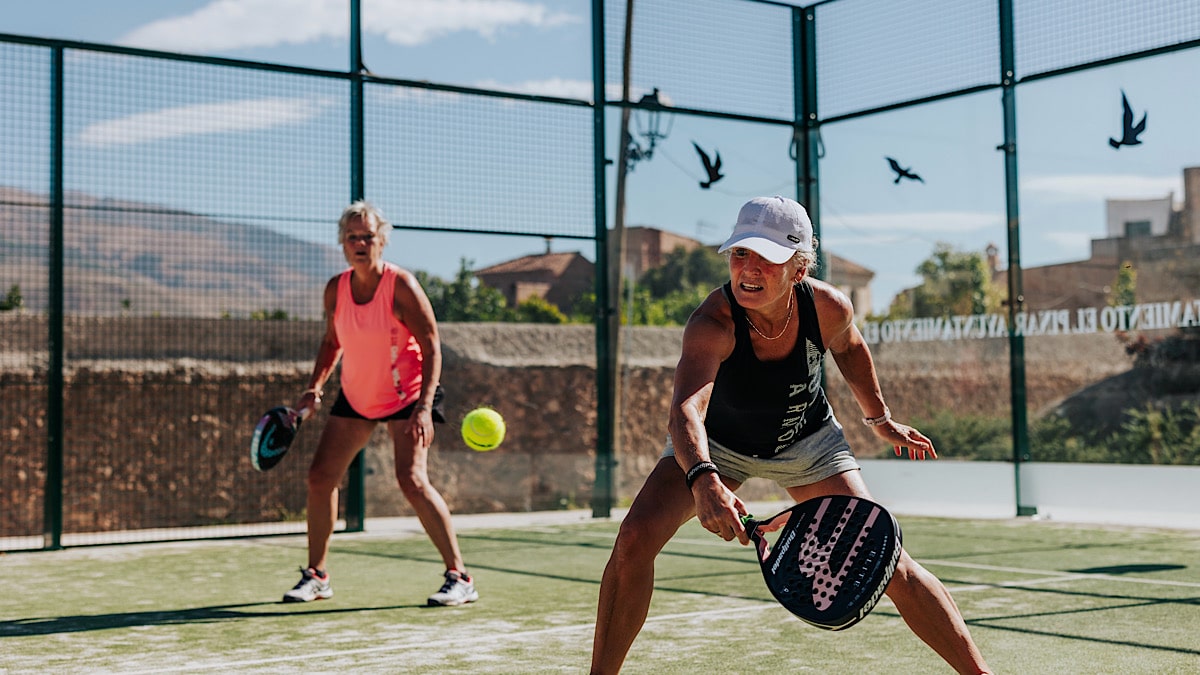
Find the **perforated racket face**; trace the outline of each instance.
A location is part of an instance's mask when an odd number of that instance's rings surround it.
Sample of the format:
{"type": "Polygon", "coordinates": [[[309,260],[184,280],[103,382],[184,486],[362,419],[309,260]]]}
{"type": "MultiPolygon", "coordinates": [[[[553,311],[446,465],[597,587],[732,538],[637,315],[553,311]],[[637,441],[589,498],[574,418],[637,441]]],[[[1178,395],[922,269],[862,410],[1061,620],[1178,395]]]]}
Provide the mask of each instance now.
{"type": "Polygon", "coordinates": [[[891,514],[880,505],[865,499],[843,496],[827,496],[806,501],[764,522],[771,523],[783,518],[788,519],[772,547],[755,528],[751,533],[760,554],[760,564],[768,588],[780,603],[799,618],[815,626],[830,630],[843,630],[863,619],[881,598],[894,571],[901,549],[899,528],[891,514]]]}
{"type": "Polygon", "coordinates": [[[252,464],[258,471],[265,471],[272,468],[282,460],[294,438],[302,418],[291,408],[280,406],[267,411],[257,424],[252,438],[250,451],[252,464]]]}

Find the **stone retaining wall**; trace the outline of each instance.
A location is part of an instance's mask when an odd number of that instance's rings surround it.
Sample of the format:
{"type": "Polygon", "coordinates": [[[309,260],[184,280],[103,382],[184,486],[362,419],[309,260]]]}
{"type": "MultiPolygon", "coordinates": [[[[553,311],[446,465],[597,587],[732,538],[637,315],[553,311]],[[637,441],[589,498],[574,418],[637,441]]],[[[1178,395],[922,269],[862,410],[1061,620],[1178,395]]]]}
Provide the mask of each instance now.
{"type": "MultiPolygon", "coordinates": [[[[248,463],[248,441],[257,417],[269,406],[291,402],[306,383],[322,328],[321,323],[112,318],[69,320],[67,328],[64,530],[74,532],[302,518],[304,507],[304,474],[321,426],[323,412],[305,425],[287,460],[269,473],[256,473],[248,463]]],[[[438,426],[430,468],[432,479],[456,513],[588,507],[592,493],[596,437],[595,346],[592,327],[500,324],[443,324],[447,424],[438,426]],[[509,434],[499,450],[480,454],[465,448],[456,430],[464,414],[477,405],[493,406],[505,416],[509,434]]],[[[44,319],[11,314],[0,319],[0,435],[6,446],[0,462],[0,536],[40,533],[46,450],[46,353],[44,319]]],[[[895,415],[902,420],[944,409],[993,414],[1009,406],[1007,341],[883,345],[875,351],[884,392],[895,415]]],[[[627,369],[621,382],[623,403],[618,478],[619,501],[629,503],[661,451],[681,329],[637,328],[622,336],[627,369]]],[[[1082,387],[1128,369],[1130,362],[1112,336],[1050,338],[1027,342],[1028,388],[1031,410],[1050,405],[1082,387]]],[[[390,441],[381,427],[372,438],[367,451],[367,513],[371,517],[413,515],[394,483],[390,441]]],[[[834,366],[828,368],[828,390],[856,452],[867,458],[887,451],[857,421],[860,413],[834,366]]],[[[773,484],[752,480],[741,493],[749,500],[783,497],[773,484]]]]}

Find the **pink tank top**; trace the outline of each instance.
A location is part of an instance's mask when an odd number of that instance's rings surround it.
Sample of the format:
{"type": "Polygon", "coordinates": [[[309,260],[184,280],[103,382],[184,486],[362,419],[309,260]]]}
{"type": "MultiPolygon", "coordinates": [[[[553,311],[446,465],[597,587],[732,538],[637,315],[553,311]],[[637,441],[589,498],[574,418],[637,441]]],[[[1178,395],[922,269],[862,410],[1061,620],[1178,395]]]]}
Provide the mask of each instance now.
{"type": "Polygon", "coordinates": [[[394,296],[398,267],[385,263],[382,278],[371,300],[365,304],[356,304],[351,291],[352,270],[343,271],[338,281],[334,325],[342,351],[341,380],[342,392],[355,411],[370,419],[379,419],[392,414],[411,404],[419,397],[422,386],[422,354],[418,343],[405,324],[396,319],[393,309],[394,296]]]}

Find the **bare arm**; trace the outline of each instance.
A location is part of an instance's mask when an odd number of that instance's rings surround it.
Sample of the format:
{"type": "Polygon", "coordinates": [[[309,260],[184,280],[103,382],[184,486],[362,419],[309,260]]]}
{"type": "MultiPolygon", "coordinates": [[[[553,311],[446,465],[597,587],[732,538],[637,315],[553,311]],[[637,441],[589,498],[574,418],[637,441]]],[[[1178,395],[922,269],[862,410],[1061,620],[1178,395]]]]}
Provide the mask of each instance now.
{"type": "MultiPolygon", "coordinates": [[[[675,372],[673,395],[669,411],[668,427],[676,460],[684,474],[700,462],[710,461],[705,421],[715,379],[721,363],[731,354],[735,343],[732,322],[727,302],[718,289],[712,293],[691,316],[684,331],[681,357],[675,372]]],[[[738,518],[747,512],[745,505],[722,481],[717,473],[698,474],[691,488],[698,519],[705,528],[728,540],[736,537],[744,544],[750,542],[738,518]]]]}
{"type": "Polygon", "coordinates": [[[434,398],[442,370],[442,356],[437,323],[430,301],[415,277],[406,270],[400,270],[397,275],[394,296],[394,310],[396,318],[406,325],[420,347],[422,356],[422,388],[414,413],[410,419],[410,432],[424,436],[426,444],[431,443],[433,438],[432,409],[434,398]]]}
{"type": "Polygon", "coordinates": [[[342,350],[334,325],[334,317],[337,295],[338,277],[334,276],[326,285],[323,295],[324,314],[326,327],[323,337],[319,345],[312,373],[307,388],[295,405],[296,410],[307,409],[313,412],[320,406],[324,385],[331,375],[342,354],[342,350]]]}
{"type": "Polygon", "coordinates": [[[892,420],[883,396],[870,350],[853,320],[854,310],[848,298],[833,286],[819,281],[810,281],[813,285],[823,340],[866,419],[883,420],[871,427],[875,435],[891,443],[898,457],[907,447],[911,459],[937,458],[936,452],[931,441],[916,429],[892,420]]]}

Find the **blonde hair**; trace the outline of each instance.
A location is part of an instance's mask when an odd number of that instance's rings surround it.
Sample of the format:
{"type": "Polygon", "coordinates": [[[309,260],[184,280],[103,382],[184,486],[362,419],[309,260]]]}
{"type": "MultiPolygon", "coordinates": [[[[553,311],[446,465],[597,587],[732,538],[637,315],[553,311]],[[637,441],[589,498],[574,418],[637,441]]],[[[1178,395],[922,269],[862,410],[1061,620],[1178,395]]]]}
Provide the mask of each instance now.
{"type": "Polygon", "coordinates": [[[342,213],[338,223],[338,244],[344,244],[347,229],[350,221],[358,218],[365,222],[371,217],[375,218],[376,226],[375,234],[385,246],[388,242],[388,234],[391,229],[391,225],[380,210],[365,200],[358,200],[349,205],[342,213]]]}

